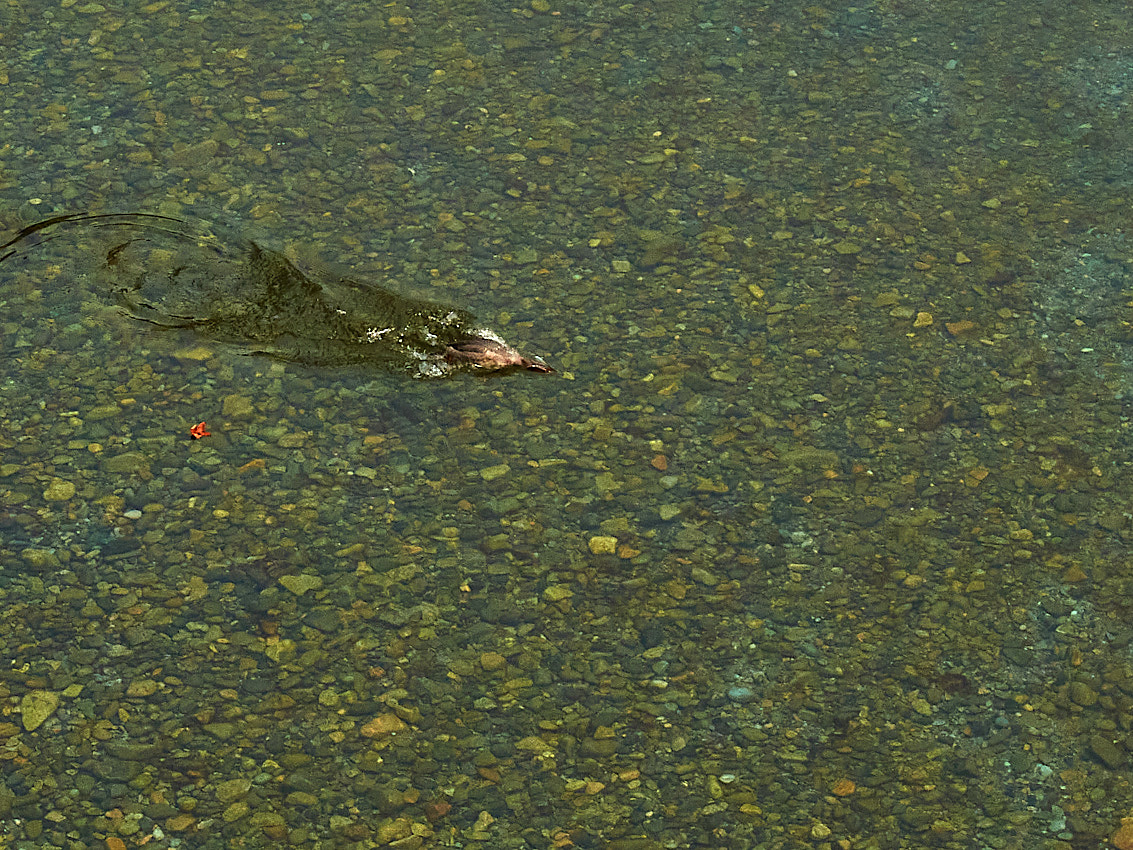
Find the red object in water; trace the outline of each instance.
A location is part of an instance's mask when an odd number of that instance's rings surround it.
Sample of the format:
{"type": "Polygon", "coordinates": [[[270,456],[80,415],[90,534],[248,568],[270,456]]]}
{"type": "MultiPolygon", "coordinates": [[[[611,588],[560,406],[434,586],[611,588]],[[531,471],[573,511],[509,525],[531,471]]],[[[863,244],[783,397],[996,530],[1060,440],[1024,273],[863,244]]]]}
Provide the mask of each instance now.
{"type": "Polygon", "coordinates": [[[189,429],[190,436],[194,439],[200,439],[206,436],[211,436],[211,432],[206,429],[206,423],[203,421],[189,429]]]}

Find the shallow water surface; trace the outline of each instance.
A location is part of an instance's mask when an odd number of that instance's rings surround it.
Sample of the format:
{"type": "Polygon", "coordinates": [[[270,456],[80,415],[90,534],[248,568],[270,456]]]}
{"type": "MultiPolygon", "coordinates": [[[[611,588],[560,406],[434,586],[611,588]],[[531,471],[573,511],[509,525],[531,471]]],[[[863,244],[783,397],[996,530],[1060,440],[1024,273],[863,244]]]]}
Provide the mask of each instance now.
{"type": "Polygon", "coordinates": [[[471,311],[521,350],[544,353],[560,374],[424,382],[355,366],[328,368],[247,355],[208,336],[134,321],[101,296],[86,256],[58,238],[0,265],[0,645],[12,663],[2,680],[0,830],[14,846],[293,847],[1057,847],[1130,846],[1128,773],[1133,684],[1129,658],[1130,330],[1128,9],[1114,4],[1033,7],[882,3],[844,11],[808,5],[556,5],[539,1],[520,8],[425,3],[408,7],[321,4],[284,16],[244,4],[21,7],[0,30],[8,143],[0,149],[0,214],[9,231],[62,212],[139,210],[230,225],[297,263],[471,311]]]}

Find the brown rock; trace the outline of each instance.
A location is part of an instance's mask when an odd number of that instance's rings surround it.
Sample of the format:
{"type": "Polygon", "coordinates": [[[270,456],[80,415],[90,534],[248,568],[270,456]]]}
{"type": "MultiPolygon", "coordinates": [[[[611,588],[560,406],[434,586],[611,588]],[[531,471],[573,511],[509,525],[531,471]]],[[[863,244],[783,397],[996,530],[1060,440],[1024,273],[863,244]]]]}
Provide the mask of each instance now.
{"type": "Polygon", "coordinates": [[[35,730],[54,714],[60,703],[60,698],[57,693],[45,690],[33,690],[23,696],[20,705],[23,725],[25,730],[30,732],[35,730]]]}
{"type": "Polygon", "coordinates": [[[976,330],[977,326],[975,322],[968,320],[961,320],[953,322],[946,322],[945,326],[949,333],[954,336],[958,336],[970,333],[976,330]]]}
{"type": "Polygon", "coordinates": [[[377,829],[376,840],[379,846],[391,843],[396,840],[405,838],[412,835],[412,822],[405,818],[396,818],[398,819],[389,820],[379,825],[377,829]]]}
{"type": "Polygon", "coordinates": [[[388,713],[378,716],[364,724],[360,729],[360,733],[365,737],[371,738],[388,736],[408,729],[408,727],[396,714],[388,713]]]}
{"type": "Polygon", "coordinates": [[[1127,817],[1122,819],[1121,824],[1111,837],[1111,841],[1114,847],[1118,850],[1133,850],[1133,817],[1127,817]]]}
{"type": "Polygon", "coordinates": [[[496,652],[483,652],[480,657],[480,664],[485,671],[492,671],[499,670],[506,666],[507,661],[504,656],[496,652]]]}
{"type": "Polygon", "coordinates": [[[186,830],[193,826],[195,819],[192,815],[186,814],[180,814],[166,820],[164,825],[167,832],[177,832],[186,830]]]}

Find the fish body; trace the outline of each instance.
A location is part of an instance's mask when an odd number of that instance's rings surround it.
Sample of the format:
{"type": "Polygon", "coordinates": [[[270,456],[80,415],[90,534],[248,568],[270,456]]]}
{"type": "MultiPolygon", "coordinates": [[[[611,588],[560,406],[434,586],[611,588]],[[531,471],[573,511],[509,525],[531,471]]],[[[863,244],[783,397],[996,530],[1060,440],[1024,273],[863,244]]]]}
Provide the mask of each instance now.
{"type": "Polygon", "coordinates": [[[191,328],[206,337],[238,346],[246,352],[314,366],[383,366],[404,369],[415,377],[441,377],[462,370],[490,373],[518,371],[554,372],[541,358],[524,356],[492,330],[482,326],[470,312],[445,304],[404,296],[384,287],[351,278],[301,270],[284,255],[247,239],[223,239],[175,218],[151,213],[60,215],[26,226],[0,247],[0,263],[37,241],[57,238],[59,230],[80,225],[106,229],[111,238],[97,254],[91,277],[114,297],[123,312],[140,320],[167,327],[191,328]]]}

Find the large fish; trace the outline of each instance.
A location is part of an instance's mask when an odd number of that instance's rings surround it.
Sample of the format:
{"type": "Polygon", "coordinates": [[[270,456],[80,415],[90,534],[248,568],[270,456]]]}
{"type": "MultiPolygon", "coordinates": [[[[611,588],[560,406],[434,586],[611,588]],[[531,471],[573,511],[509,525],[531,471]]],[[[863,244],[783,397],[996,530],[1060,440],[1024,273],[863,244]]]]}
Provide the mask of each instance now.
{"type": "Polygon", "coordinates": [[[416,377],[440,377],[461,369],[497,372],[523,370],[548,374],[555,371],[539,357],[524,356],[493,331],[480,325],[468,311],[433,302],[403,296],[380,286],[332,274],[304,272],[281,254],[245,239],[220,239],[210,232],[173,217],[144,213],[102,214],[80,213],[52,217],[24,227],[0,247],[0,263],[77,225],[108,229],[111,236],[99,251],[92,272],[96,283],[110,292],[125,313],[137,319],[165,327],[190,328],[210,338],[239,346],[245,351],[313,366],[378,365],[404,369],[416,377]]]}

